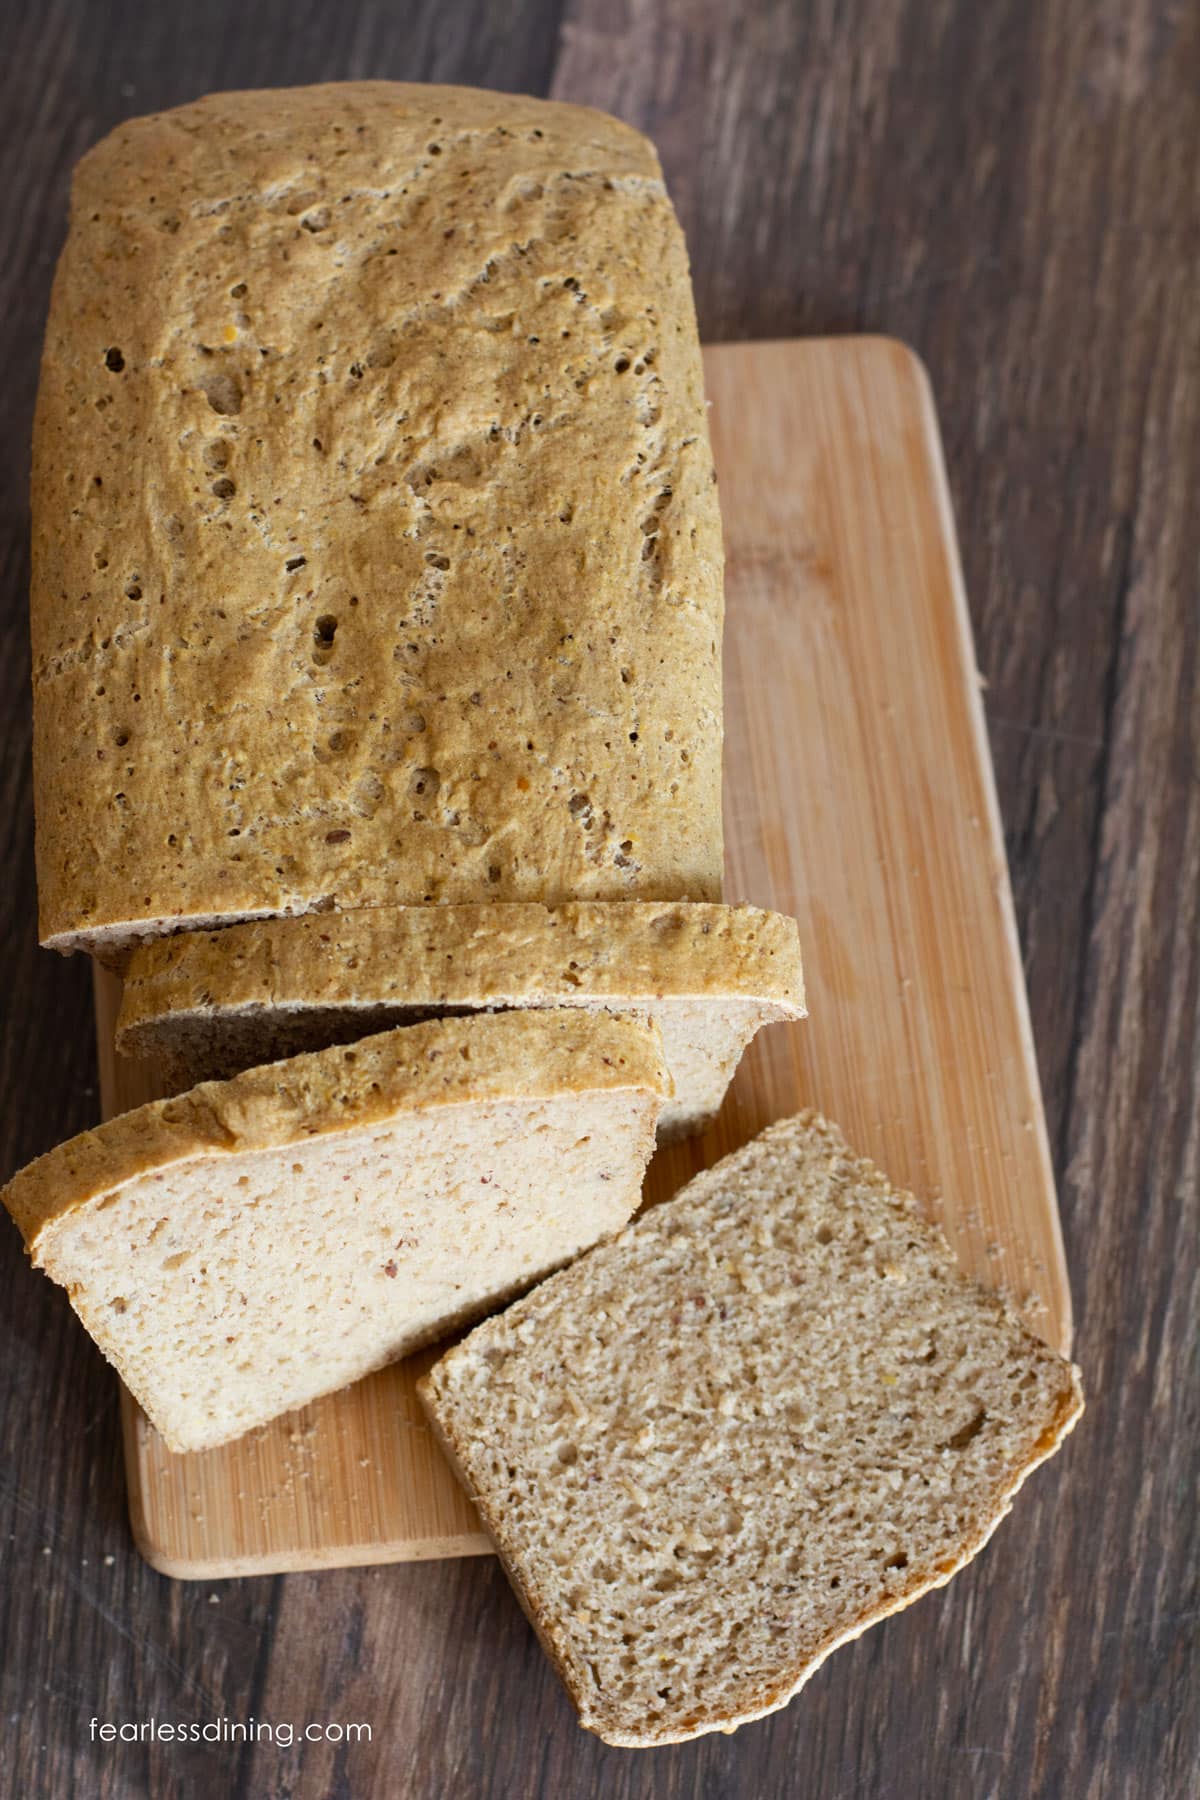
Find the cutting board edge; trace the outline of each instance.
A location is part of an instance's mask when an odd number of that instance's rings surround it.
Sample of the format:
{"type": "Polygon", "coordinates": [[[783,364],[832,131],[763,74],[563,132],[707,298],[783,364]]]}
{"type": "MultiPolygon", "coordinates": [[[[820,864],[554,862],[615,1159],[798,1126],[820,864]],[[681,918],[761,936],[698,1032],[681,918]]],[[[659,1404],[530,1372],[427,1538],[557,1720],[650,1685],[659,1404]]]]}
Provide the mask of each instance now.
{"type": "Polygon", "coordinates": [[[921,357],[899,339],[883,337],[867,340],[903,354],[920,392],[927,447],[942,530],[968,696],[968,707],[984,794],[988,835],[997,866],[997,895],[1022,1054],[1029,1072],[1032,1103],[1031,1124],[1048,1200],[1059,1289],[1059,1327],[1053,1347],[1069,1358],[1073,1350],[1074,1330],[1073,1304],[1053,1154],[1050,1142],[1003,825],[983,695],[983,677],[979,667],[948,474],[931,376],[921,357]]]}

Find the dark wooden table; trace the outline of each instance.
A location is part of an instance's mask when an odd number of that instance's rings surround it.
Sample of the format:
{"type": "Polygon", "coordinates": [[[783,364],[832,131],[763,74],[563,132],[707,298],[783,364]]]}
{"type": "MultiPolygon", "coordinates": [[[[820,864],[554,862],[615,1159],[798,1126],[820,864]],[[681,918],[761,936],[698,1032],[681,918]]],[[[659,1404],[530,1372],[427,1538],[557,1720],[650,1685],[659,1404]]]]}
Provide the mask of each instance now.
{"type": "Polygon", "coordinates": [[[657,139],[691,245],[702,330],[708,340],[868,330],[903,336],[926,358],[940,405],[1006,829],[1090,1399],[1085,1423],[981,1559],[950,1586],[836,1655],[787,1711],[736,1735],[654,1752],[610,1751],[582,1733],[494,1563],[482,1561],[176,1586],[141,1564],[126,1530],[115,1382],[51,1285],[27,1272],[15,1229],[0,1225],[0,1689],[0,1787],[6,1796],[624,1796],[1169,1797],[1200,1793],[1197,1561],[1200,965],[1200,8],[1186,0],[849,0],[731,5],[711,0],[420,0],[207,0],[201,4],[8,0],[0,78],[0,627],[3,631],[2,1174],[98,1116],[87,969],[36,948],[29,761],[26,466],[39,343],[73,160],[116,121],[218,88],[371,76],[468,82],[591,101],[646,127],[657,139]],[[101,1745],[90,1721],[367,1721],[371,1743],[101,1745]]]}

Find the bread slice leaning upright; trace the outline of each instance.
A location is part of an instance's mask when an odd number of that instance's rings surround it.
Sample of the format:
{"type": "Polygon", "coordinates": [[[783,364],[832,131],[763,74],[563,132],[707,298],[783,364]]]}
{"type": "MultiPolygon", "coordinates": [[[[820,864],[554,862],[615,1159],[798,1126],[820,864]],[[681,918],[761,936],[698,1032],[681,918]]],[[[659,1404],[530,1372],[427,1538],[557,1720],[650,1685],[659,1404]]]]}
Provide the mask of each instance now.
{"type": "Polygon", "coordinates": [[[658,1120],[660,1141],[702,1130],[718,1110],[743,1050],[762,1024],[804,1017],[804,987],[795,920],[749,906],[664,902],[578,902],[552,906],[496,902],[461,906],[368,908],[346,913],[247,923],[211,933],[187,933],[141,946],[130,960],[116,1033],[120,1052],[149,1060],[177,1087],[226,1076],[275,1057],[323,1047],[399,1023],[448,1012],[569,1007],[652,1017],[660,1029],[674,1089],[658,1120]]]}
{"type": "Polygon", "coordinates": [[[1003,1301],[961,1273],[940,1233],[826,1122],[811,1114],[780,1122],[450,1349],[419,1386],[425,1404],[585,1725],[613,1745],[650,1746],[733,1728],[785,1704],[832,1649],[952,1576],[986,1542],[1029,1472],[1053,1452],[1083,1407],[1077,1370],[1030,1334],[1003,1301]]]}
{"type": "Polygon", "coordinates": [[[67,1289],[77,1314],[174,1451],[207,1449],[351,1382],[501,1301],[625,1222],[638,1204],[665,1084],[659,1034],[642,1023],[577,1013],[488,1015],[412,1026],[254,1070],[126,1113],[58,1147],[20,1172],[0,1195],[22,1230],[33,1261],[67,1289]]]}

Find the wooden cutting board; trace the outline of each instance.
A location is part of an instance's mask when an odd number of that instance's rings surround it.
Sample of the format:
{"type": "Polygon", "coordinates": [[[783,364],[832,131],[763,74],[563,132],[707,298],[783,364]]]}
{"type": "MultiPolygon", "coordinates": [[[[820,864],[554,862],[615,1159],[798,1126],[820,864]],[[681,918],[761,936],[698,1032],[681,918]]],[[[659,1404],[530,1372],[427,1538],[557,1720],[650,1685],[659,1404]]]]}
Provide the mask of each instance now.
{"type": "MultiPolygon", "coordinates": [[[[654,1201],[777,1118],[814,1103],[840,1122],[852,1141],[926,1201],[968,1267],[986,1283],[1007,1287],[1035,1331],[1066,1351],[1071,1337],[1069,1290],[977,675],[933,406],[922,368],[899,343],[867,338],[716,347],[705,354],[727,545],[726,716],[727,896],[793,913],[800,921],[811,1017],[804,1025],[768,1027],[747,1055],[718,1122],[706,1136],[658,1154],[647,1178],[654,1201]]],[[[185,1578],[486,1552],[474,1513],[435,1449],[415,1401],[414,1377],[431,1353],[376,1375],[219,1451],[174,1457],[126,1395],[124,1413],[130,1511],[137,1544],[158,1569],[185,1578]]],[[[104,1116],[155,1094],[153,1071],[115,1061],[111,1037],[120,984],[97,974],[97,1017],[104,1116]]]]}

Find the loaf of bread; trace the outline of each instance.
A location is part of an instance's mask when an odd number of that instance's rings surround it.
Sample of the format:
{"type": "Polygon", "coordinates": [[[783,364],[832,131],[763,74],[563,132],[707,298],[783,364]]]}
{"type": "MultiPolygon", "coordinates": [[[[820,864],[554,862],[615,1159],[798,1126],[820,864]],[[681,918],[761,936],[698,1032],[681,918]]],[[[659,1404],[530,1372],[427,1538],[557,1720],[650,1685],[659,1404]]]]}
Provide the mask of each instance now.
{"type": "Polygon", "coordinates": [[[121,963],[136,940],[251,917],[431,901],[721,898],[721,539],[686,252],[652,145],[632,128],[587,109],[462,89],[370,83],[220,95],[120,126],[79,164],[48,326],[34,434],[32,603],[38,874],[42,941],[121,963]]]}
{"type": "Polygon", "coordinates": [[[278,1056],[309,1051],[423,1017],[485,1009],[579,1007],[652,1017],[662,1033],[665,1061],[675,1087],[659,1118],[660,1142],[700,1130],[716,1115],[745,1045],[764,1023],[804,1017],[803,977],[796,924],[779,914],[703,903],[584,902],[549,908],[531,904],[361,909],[357,912],[248,923],[211,933],[185,933],[140,947],[130,959],[117,1028],[117,1046],[124,1054],[148,1059],[176,1089],[232,1074],[278,1056]]]}
{"type": "Polygon", "coordinates": [[[172,1449],[210,1448],[356,1379],[503,1299],[625,1222],[637,1206],[665,1081],[657,1032],[641,1023],[598,1015],[545,1012],[477,1016],[409,1027],[260,1069],[125,1113],[53,1150],[16,1176],[2,1193],[35,1262],[68,1290],[74,1309],[172,1449]]]}
{"type": "Polygon", "coordinates": [[[468,1337],[439,1361],[421,1386],[422,1397],[585,1724],[612,1745],[655,1745],[732,1727],[784,1705],[831,1650],[947,1579],[984,1545],[1028,1473],[1055,1449],[1082,1409],[1078,1372],[1027,1331],[1005,1303],[961,1274],[940,1234],[825,1122],[810,1114],[781,1122],[468,1337]]]}

